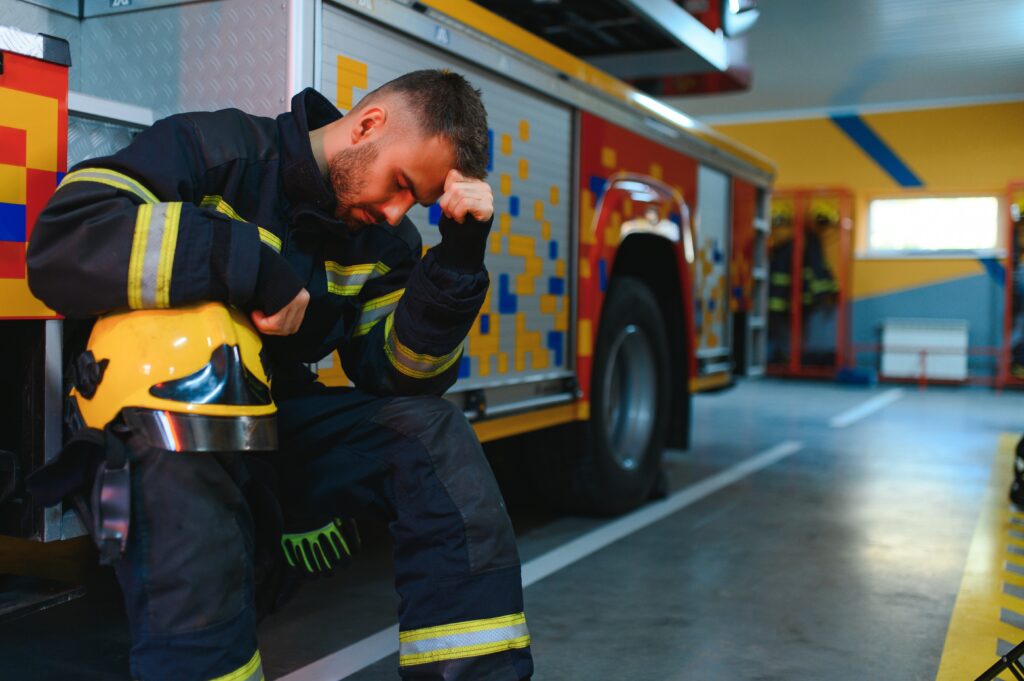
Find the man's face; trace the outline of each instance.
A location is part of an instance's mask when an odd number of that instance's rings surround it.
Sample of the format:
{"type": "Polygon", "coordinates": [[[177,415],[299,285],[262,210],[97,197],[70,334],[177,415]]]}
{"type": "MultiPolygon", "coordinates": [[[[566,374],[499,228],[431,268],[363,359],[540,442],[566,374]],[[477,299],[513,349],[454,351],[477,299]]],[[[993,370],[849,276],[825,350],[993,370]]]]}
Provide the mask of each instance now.
{"type": "Polygon", "coordinates": [[[454,155],[449,144],[440,137],[427,138],[414,134],[391,134],[361,141],[338,152],[329,162],[330,177],[337,201],[336,216],[355,229],[369,224],[385,222],[395,227],[414,204],[431,205],[442,195],[446,176],[454,164],[454,155]]]}

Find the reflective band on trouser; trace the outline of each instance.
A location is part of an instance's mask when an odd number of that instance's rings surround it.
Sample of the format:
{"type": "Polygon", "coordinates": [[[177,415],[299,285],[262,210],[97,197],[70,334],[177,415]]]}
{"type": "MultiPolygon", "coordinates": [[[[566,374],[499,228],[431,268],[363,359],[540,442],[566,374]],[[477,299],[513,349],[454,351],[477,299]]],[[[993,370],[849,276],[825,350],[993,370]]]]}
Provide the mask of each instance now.
{"type": "Polygon", "coordinates": [[[784,312],[788,310],[789,305],[788,300],[785,299],[773,297],[769,299],[769,310],[776,312],[784,312]]]}
{"type": "Polygon", "coordinates": [[[451,366],[461,355],[463,348],[461,343],[454,351],[442,356],[433,356],[428,354],[416,353],[400,342],[393,328],[394,316],[393,311],[385,320],[385,352],[392,365],[401,373],[407,376],[420,379],[431,378],[441,374],[451,366]]]}
{"type": "Polygon", "coordinates": [[[530,638],[524,613],[519,614],[400,632],[400,666],[409,666],[434,662],[487,655],[508,650],[530,647],[530,638]]]}
{"type": "Polygon", "coordinates": [[[153,193],[136,180],[119,172],[102,168],[85,168],[71,172],[66,175],[61,182],[58,189],[73,183],[84,181],[104,184],[133,194],[140,198],[144,203],[155,204],[159,201],[153,193]]]}
{"type": "MultiPolygon", "coordinates": [[[[243,218],[219,195],[207,195],[202,197],[199,206],[212,209],[232,219],[242,222],[250,222],[243,218]]],[[[280,253],[282,249],[282,242],[280,238],[268,229],[257,225],[260,241],[280,253]]]]}
{"type": "Polygon", "coordinates": [[[772,273],[770,278],[770,282],[772,285],[785,286],[789,285],[791,281],[791,276],[787,273],[778,273],[772,273]]]}
{"type": "Polygon", "coordinates": [[[367,301],[362,307],[353,336],[357,337],[367,334],[378,323],[385,318],[395,310],[401,297],[406,290],[402,288],[380,297],[367,301]]]}
{"type": "Polygon", "coordinates": [[[344,266],[332,261],[326,261],[325,266],[328,290],[331,293],[344,296],[353,296],[358,295],[365,283],[370,280],[390,272],[390,268],[382,262],[370,263],[344,266]]]}
{"type": "Polygon", "coordinates": [[[133,309],[170,308],[170,286],[182,204],[178,202],[168,203],[144,204],[137,208],[137,217],[129,263],[128,282],[128,306],[133,309]]]}
{"type": "Polygon", "coordinates": [[[258,649],[249,661],[245,665],[225,675],[209,680],[212,681],[264,681],[264,675],[262,670],[261,659],[258,649]]]}

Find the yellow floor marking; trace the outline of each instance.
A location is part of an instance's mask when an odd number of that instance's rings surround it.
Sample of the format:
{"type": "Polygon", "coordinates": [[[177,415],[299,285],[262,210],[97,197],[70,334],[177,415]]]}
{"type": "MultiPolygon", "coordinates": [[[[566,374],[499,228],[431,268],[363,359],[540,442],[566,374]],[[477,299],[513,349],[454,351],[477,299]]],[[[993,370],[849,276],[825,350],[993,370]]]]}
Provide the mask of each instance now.
{"type": "Polygon", "coordinates": [[[1004,583],[1024,586],[1024,576],[1008,573],[1004,568],[1008,561],[1024,564],[1024,556],[1016,556],[1007,552],[1007,545],[1014,543],[1009,534],[1010,530],[1024,531],[1024,527],[1011,523],[1011,517],[1024,518],[1023,514],[1011,512],[1007,495],[1011,484],[1014,449],[1020,435],[1004,434],[1000,440],[982,510],[971,544],[962,581],[949,626],[936,681],[961,681],[974,679],[999,659],[996,652],[998,640],[1002,639],[1014,645],[1024,640],[1024,631],[1000,621],[1001,610],[1005,608],[1024,615],[1024,602],[1002,592],[1004,583]]]}

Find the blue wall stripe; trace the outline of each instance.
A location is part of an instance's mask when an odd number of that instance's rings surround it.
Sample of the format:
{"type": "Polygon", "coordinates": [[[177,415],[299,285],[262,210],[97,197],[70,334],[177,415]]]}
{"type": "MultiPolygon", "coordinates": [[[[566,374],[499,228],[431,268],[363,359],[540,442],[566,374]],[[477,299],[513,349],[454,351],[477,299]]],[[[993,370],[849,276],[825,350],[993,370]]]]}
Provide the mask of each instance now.
{"type": "Polygon", "coordinates": [[[914,173],[897,155],[867,124],[860,116],[856,115],[831,116],[832,121],[887,173],[900,185],[904,187],[920,187],[924,184],[914,173]]]}

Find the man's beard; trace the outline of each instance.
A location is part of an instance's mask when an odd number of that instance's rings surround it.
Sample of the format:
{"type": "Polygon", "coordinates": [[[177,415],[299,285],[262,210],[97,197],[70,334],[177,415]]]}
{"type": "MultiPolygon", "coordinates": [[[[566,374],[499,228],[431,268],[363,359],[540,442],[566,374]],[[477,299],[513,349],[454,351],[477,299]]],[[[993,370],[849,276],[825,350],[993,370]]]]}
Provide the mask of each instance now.
{"type": "MultiPolygon", "coordinates": [[[[347,223],[349,227],[354,229],[366,224],[365,220],[353,217],[353,209],[357,208],[356,199],[366,185],[366,171],[379,156],[379,145],[376,141],[359,144],[339,151],[329,162],[330,179],[337,203],[335,211],[335,217],[347,223]]],[[[373,217],[373,212],[363,208],[368,213],[373,217]]]]}

